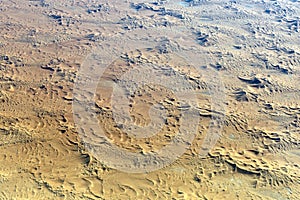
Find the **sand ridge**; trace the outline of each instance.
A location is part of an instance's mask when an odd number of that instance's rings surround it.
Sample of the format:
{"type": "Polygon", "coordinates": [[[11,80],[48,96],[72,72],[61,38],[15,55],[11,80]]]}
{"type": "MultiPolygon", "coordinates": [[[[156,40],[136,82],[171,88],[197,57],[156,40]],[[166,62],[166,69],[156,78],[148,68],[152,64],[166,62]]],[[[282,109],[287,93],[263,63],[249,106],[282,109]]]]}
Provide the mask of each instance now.
{"type": "MultiPolygon", "coordinates": [[[[300,63],[299,38],[299,1],[262,1],[258,0],[246,1],[195,0],[186,2],[161,0],[155,1],[33,1],[0,1],[1,32],[0,37],[0,139],[0,199],[294,199],[298,199],[300,178],[299,131],[300,108],[299,103],[299,67],[300,63]],[[180,128],[181,113],[193,107],[200,121],[194,125],[197,133],[188,150],[171,165],[155,171],[143,174],[124,173],[105,165],[87,150],[74,119],[72,107],[74,84],[79,71],[88,55],[95,50],[107,55],[105,45],[112,45],[111,49],[118,49],[120,39],[129,46],[106,68],[95,94],[94,110],[97,114],[98,124],[103,127],[112,143],[127,151],[141,154],[157,150],[170,143],[180,128]],[[132,92],[128,100],[129,119],[113,115],[113,83],[125,87],[130,76],[126,71],[141,72],[143,66],[151,72],[162,73],[186,80],[197,96],[197,105],[191,105],[187,102],[180,102],[174,93],[161,85],[145,85],[132,92]],[[158,114],[160,106],[164,106],[167,117],[162,127],[154,126],[153,130],[161,130],[158,134],[148,138],[134,138],[124,131],[119,122],[144,126],[149,125],[151,112],[158,114]],[[226,111],[224,115],[211,107],[212,101],[210,90],[211,81],[209,71],[220,75],[226,97],[226,111]],[[210,132],[211,117],[224,117],[220,138],[206,156],[199,158],[206,137],[210,132]],[[153,104],[158,104],[157,110],[148,111],[153,104]]],[[[88,139],[93,145],[100,141],[97,135],[88,139]]],[[[82,118],[85,123],[90,118],[82,118]]]]}

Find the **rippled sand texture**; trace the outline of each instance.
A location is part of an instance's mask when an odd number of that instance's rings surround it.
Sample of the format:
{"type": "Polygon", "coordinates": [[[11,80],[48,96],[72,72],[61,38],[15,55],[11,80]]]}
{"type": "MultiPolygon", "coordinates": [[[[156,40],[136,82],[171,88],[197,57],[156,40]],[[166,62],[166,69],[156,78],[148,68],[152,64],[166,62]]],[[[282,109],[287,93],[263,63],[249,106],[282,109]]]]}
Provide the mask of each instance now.
{"type": "MultiPolygon", "coordinates": [[[[193,0],[187,2],[162,0],[154,1],[131,0],[121,1],[83,1],[33,0],[29,1],[3,0],[0,4],[0,141],[0,199],[184,199],[286,199],[297,200],[300,195],[300,35],[300,2],[296,0],[259,0],[245,1],[193,0]],[[111,142],[127,151],[142,154],[160,149],[174,138],[181,125],[181,113],[192,107],[200,118],[199,123],[195,124],[196,135],[189,149],[173,164],[156,171],[140,174],[126,173],[110,168],[86,149],[79,127],[75,123],[72,109],[73,91],[76,76],[92,51],[99,55],[112,54],[111,64],[107,67],[95,92],[95,111],[99,124],[111,142]],[[113,88],[102,83],[118,83],[125,72],[131,69],[138,73],[147,65],[152,70],[187,80],[197,97],[197,105],[184,104],[168,89],[160,85],[146,85],[133,92],[129,98],[130,108],[130,118],[120,118],[120,122],[145,126],[151,122],[150,107],[155,104],[162,105],[168,115],[158,134],[146,139],[130,136],[114,121],[112,99],[113,88]],[[212,103],[220,101],[225,105],[224,121],[219,140],[203,158],[198,156],[205,147],[205,139],[210,130],[211,117],[223,114],[217,108],[211,107],[212,103]],[[212,96],[209,85],[214,82],[222,84],[224,96],[212,96]],[[107,50],[115,49],[120,55],[115,55],[107,50]]],[[[89,118],[79,118],[83,122],[88,122],[89,118]]],[[[88,138],[90,142],[98,136],[88,138]]]]}

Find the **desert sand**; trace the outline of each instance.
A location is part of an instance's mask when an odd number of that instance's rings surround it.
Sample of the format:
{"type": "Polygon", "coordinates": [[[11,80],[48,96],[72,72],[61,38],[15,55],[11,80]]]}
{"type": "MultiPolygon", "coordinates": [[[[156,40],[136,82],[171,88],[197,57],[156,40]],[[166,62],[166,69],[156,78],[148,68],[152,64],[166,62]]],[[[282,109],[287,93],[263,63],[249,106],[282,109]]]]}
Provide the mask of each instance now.
{"type": "Polygon", "coordinates": [[[0,199],[63,199],[67,200],[88,199],[201,199],[206,200],[235,199],[298,200],[300,195],[300,0],[252,0],[248,1],[194,0],[185,1],[175,0],[126,0],[122,1],[74,0],[2,0],[0,4],[0,103],[0,199]],[[144,159],[146,155],[153,155],[174,141],[178,143],[160,157],[152,157],[151,163],[144,159]],[[129,152],[136,160],[122,158],[123,152],[129,152]],[[120,157],[114,154],[113,148],[120,150],[120,157]]]}

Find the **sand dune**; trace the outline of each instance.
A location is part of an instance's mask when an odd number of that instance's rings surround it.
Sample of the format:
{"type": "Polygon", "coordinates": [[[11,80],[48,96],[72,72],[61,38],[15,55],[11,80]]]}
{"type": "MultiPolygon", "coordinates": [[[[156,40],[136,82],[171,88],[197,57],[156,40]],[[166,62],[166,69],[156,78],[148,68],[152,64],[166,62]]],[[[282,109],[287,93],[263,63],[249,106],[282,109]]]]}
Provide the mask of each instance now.
{"type": "Polygon", "coordinates": [[[300,126],[299,77],[300,57],[299,42],[300,4],[297,0],[273,1],[269,0],[235,1],[204,0],[174,1],[163,0],[151,1],[50,1],[46,0],[36,1],[2,0],[0,4],[0,103],[0,199],[204,199],[298,199],[300,195],[300,126]],[[136,155],[136,161],[129,162],[104,148],[113,146],[125,155],[136,155]],[[98,155],[107,153],[108,160],[101,160],[98,155]],[[146,173],[132,173],[140,166],[146,173]],[[167,149],[174,141],[178,148],[167,149]],[[74,109],[74,105],[80,105],[78,110],[74,109]],[[144,160],[148,155],[151,161],[144,160]],[[162,152],[161,157],[154,157],[162,152]]]}

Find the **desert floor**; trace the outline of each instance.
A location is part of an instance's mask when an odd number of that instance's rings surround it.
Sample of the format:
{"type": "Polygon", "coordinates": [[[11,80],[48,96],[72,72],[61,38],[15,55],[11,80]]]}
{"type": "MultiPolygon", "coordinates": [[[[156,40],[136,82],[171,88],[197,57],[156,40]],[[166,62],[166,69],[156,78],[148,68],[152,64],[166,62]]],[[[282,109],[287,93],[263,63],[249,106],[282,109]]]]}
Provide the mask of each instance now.
{"type": "Polygon", "coordinates": [[[109,200],[126,199],[240,199],[297,200],[300,196],[300,0],[243,0],[239,1],[205,0],[175,1],[169,0],[78,0],[27,0],[1,0],[0,6],[0,199],[105,199],[109,200]]]}

